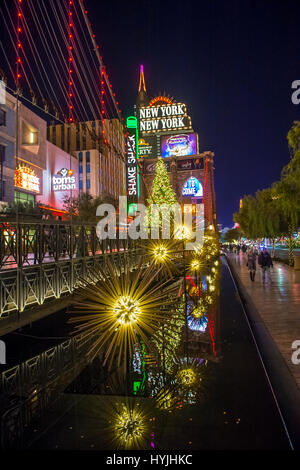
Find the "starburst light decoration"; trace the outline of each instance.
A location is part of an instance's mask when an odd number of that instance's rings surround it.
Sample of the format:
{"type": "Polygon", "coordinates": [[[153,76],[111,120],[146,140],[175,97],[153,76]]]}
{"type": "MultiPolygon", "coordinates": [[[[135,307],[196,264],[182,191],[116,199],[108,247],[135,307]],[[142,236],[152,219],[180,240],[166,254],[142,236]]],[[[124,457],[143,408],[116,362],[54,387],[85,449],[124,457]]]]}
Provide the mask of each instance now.
{"type": "Polygon", "coordinates": [[[141,257],[136,270],[131,272],[127,266],[124,273],[120,273],[114,264],[107,262],[107,270],[98,269],[97,276],[98,280],[92,285],[83,285],[75,306],[75,313],[81,312],[79,316],[75,316],[70,319],[70,323],[80,323],[76,326],[75,333],[84,332],[94,335],[95,339],[88,352],[88,356],[93,359],[100,351],[104,351],[104,364],[108,363],[110,369],[114,359],[119,367],[122,361],[125,369],[127,355],[133,356],[135,345],[142,341],[147,345],[152,335],[167,321],[168,313],[168,307],[172,308],[178,301],[177,293],[178,287],[173,281],[164,279],[157,281],[157,274],[161,268],[156,268],[153,263],[145,268],[141,257]]]}
{"type": "Polygon", "coordinates": [[[162,273],[170,277],[178,271],[174,263],[174,262],[182,250],[178,241],[176,241],[172,239],[166,240],[165,239],[159,240],[151,240],[147,243],[145,247],[151,262],[153,262],[156,267],[161,268],[162,273]]]}

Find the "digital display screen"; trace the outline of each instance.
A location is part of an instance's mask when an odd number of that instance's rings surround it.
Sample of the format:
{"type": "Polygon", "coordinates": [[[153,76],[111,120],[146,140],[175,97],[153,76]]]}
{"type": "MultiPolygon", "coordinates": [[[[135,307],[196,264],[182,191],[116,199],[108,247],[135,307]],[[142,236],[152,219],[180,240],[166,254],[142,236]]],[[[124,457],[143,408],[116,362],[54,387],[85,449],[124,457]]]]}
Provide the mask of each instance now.
{"type": "Polygon", "coordinates": [[[203,189],[202,185],[197,178],[193,177],[190,177],[186,182],[184,186],[183,185],[182,194],[183,196],[202,197],[203,195],[203,189]]]}
{"type": "Polygon", "coordinates": [[[184,156],[193,155],[197,154],[197,136],[194,132],[190,134],[182,134],[165,136],[161,137],[161,157],[166,158],[172,156],[184,156]]]}

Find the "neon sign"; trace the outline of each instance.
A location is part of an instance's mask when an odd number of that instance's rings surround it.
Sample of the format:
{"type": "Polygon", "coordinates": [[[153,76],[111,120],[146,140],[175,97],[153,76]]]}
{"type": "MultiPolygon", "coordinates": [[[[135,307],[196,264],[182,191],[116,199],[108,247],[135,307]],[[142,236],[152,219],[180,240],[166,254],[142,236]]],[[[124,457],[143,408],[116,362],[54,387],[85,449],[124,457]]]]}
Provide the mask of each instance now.
{"type": "Polygon", "coordinates": [[[168,104],[144,107],[140,107],[139,111],[140,127],[140,131],[143,133],[151,133],[178,129],[188,130],[192,129],[191,120],[186,111],[186,105],[182,103],[178,103],[174,104],[168,104]]]}
{"type": "Polygon", "coordinates": [[[198,179],[194,177],[190,177],[186,182],[184,186],[183,185],[182,194],[183,196],[202,197],[203,195],[203,188],[201,184],[198,180],[198,179]]]}
{"type": "Polygon", "coordinates": [[[15,186],[30,191],[38,193],[40,192],[40,178],[36,175],[34,170],[29,166],[19,164],[17,168],[15,170],[15,186]]]}
{"type": "Polygon", "coordinates": [[[68,170],[67,168],[62,168],[64,169],[59,170],[56,175],[52,177],[52,181],[53,191],[57,191],[70,190],[76,189],[76,179],[74,175],[73,177],[73,171],[72,169],[68,170]]]}
{"type": "Polygon", "coordinates": [[[138,154],[138,150],[137,119],[133,116],[129,116],[127,119],[127,123],[128,133],[126,141],[127,165],[127,192],[128,198],[130,203],[136,202],[139,195],[139,190],[138,169],[137,162],[138,154]]]}
{"type": "Polygon", "coordinates": [[[165,96],[158,96],[154,98],[149,102],[149,106],[151,107],[155,104],[162,102],[164,102],[168,104],[172,104],[173,101],[169,98],[165,96]]]}

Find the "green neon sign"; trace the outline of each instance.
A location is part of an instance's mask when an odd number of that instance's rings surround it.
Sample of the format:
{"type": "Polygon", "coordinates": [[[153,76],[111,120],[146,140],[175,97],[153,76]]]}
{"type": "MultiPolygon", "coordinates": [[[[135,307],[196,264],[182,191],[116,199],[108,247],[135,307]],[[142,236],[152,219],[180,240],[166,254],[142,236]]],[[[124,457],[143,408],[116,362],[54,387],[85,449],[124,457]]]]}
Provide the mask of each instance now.
{"type": "MultiPolygon", "coordinates": [[[[138,137],[138,122],[136,117],[134,116],[128,116],[126,120],[126,124],[127,128],[136,130],[136,157],[138,161],[139,156],[138,137]]],[[[139,167],[137,164],[137,193],[138,199],[140,196],[140,182],[139,167]]]]}

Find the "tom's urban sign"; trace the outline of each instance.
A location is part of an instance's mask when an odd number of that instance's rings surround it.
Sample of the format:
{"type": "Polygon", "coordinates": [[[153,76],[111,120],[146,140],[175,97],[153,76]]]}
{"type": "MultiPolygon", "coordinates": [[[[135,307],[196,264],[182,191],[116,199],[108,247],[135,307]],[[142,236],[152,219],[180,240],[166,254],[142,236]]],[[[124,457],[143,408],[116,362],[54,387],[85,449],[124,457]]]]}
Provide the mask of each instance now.
{"type": "Polygon", "coordinates": [[[76,179],[74,175],[73,177],[73,171],[72,169],[62,168],[63,169],[59,170],[55,176],[52,176],[52,187],[53,191],[58,191],[71,190],[76,189],[76,179]]]}
{"type": "Polygon", "coordinates": [[[186,105],[182,103],[173,103],[175,104],[170,104],[154,106],[140,107],[139,110],[139,129],[141,133],[154,133],[181,129],[188,130],[192,130],[191,118],[187,114],[186,105]]]}

